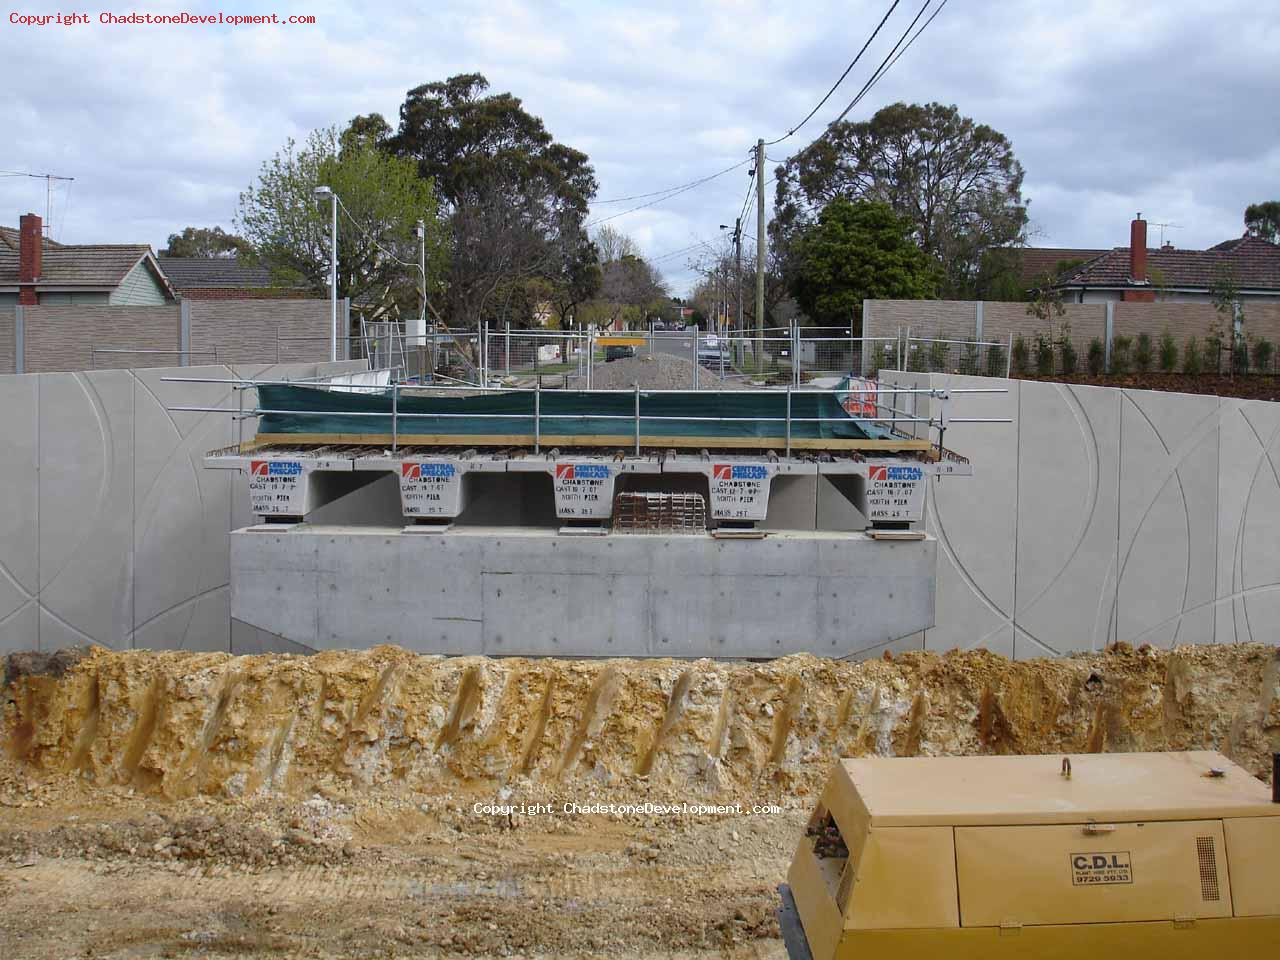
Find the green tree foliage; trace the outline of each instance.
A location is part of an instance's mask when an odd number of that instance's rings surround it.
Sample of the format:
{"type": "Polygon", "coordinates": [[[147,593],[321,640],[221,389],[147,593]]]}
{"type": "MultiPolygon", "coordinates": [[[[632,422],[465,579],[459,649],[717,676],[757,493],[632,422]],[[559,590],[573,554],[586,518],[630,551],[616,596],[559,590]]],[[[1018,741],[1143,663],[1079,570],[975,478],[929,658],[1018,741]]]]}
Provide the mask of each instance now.
{"type": "Polygon", "coordinates": [[[572,326],[576,321],[576,313],[580,306],[599,294],[602,284],[602,271],[596,246],[580,231],[573,231],[560,239],[551,277],[547,285],[547,298],[556,313],[559,325],[563,329],[572,326]]]}
{"type": "Polygon", "coordinates": [[[1172,373],[1176,371],[1178,363],[1178,349],[1176,341],[1171,332],[1167,328],[1162,332],[1159,342],[1159,366],[1161,371],[1165,373],[1172,373]]]}
{"type": "Polygon", "coordinates": [[[1280,201],[1273,200],[1249,205],[1245,210],[1244,219],[1247,230],[1250,235],[1273,243],[1280,242],[1280,201]]]}
{"type": "Polygon", "coordinates": [[[861,318],[863,299],[924,299],[936,295],[936,274],[934,266],[911,238],[911,226],[884,203],[837,199],[830,202],[796,245],[792,293],[801,308],[819,325],[844,325],[853,317],[861,318]]]}
{"type": "Polygon", "coordinates": [[[1066,313],[1061,292],[1053,287],[1051,279],[1046,277],[1035,286],[1027,303],[1026,311],[1027,315],[1052,325],[1052,321],[1055,316],[1060,317],[1066,313]]]}
{"type": "Polygon", "coordinates": [[[245,255],[250,253],[250,244],[243,237],[225,232],[219,226],[210,228],[187,227],[179,234],[171,234],[168,238],[168,246],[160,251],[159,255],[169,257],[220,258],[232,258],[245,255]]]}
{"type": "Polygon", "coordinates": [[[602,278],[599,296],[591,305],[592,322],[603,325],[612,325],[619,321],[627,328],[643,328],[650,313],[658,313],[669,294],[666,284],[656,269],[640,256],[625,254],[618,259],[604,263],[601,268],[602,278]]]}
{"type": "Polygon", "coordinates": [[[984,258],[992,249],[1019,245],[1024,239],[1028,213],[1021,192],[1023,172],[1005,135],[961,115],[955,106],[896,104],[881,109],[869,121],[837,124],[827,134],[791,158],[777,172],[775,221],[770,228],[789,262],[791,245],[818,213],[837,199],[886,203],[911,225],[911,236],[926,254],[941,263],[944,296],[971,297],[978,285],[984,258]]]}
{"type": "Polygon", "coordinates": [[[520,324],[528,318],[509,314],[510,297],[503,294],[523,281],[542,277],[561,284],[584,277],[584,220],[597,184],[586,155],[555,141],[540,119],[526,111],[520,99],[509,93],[486,94],[489,84],[481,74],[460,75],[411,89],[401,107],[398,131],[384,141],[387,151],[414,161],[421,176],[433,180],[452,234],[450,269],[441,318],[452,324],[471,324],[480,319],[520,324]]]}
{"type": "Polygon", "coordinates": [[[414,163],[389,156],[361,138],[340,135],[336,128],[314,131],[301,146],[290,139],[279,153],[263,164],[257,182],[241,194],[236,224],[278,283],[307,286],[318,293],[327,292],[331,213],[328,201],[319,206],[313,195],[314,187],[325,184],[335,191],[347,213],[339,213],[338,297],[349,297],[367,319],[387,319],[403,314],[417,315],[419,308],[419,242],[414,232],[418,218],[426,223],[428,297],[438,294],[448,255],[431,182],[420,178],[414,163]]]}
{"type": "Polygon", "coordinates": [[[1017,302],[1027,299],[1027,291],[1022,280],[1020,265],[1020,250],[1014,246],[988,249],[981,258],[971,294],[974,299],[1008,302],[1017,302]]]}

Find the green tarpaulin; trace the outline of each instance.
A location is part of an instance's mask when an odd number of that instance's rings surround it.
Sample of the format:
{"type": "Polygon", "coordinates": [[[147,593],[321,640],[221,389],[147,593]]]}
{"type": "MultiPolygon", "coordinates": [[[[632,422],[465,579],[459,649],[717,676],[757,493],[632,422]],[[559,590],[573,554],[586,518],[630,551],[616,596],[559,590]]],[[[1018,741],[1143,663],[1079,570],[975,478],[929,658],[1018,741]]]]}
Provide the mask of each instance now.
{"type": "MultiPolygon", "coordinates": [[[[635,437],[636,394],[562,390],[492,393],[450,397],[412,395],[401,389],[395,403],[398,436],[451,436],[466,437],[534,435],[534,405],[538,407],[541,436],[635,437]]],[[[723,439],[780,438],[786,434],[788,396],[784,391],[638,393],[641,438],[692,438],[723,439]]],[[[392,391],[358,393],[291,385],[259,386],[259,407],[265,411],[258,434],[283,435],[388,436],[392,434],[392,391]]],[[[791,436],[794,440],[858,440],[886,438],[889,432],[865,420],[851,419],[841,405],[842,395],[794,393],[790,394],[791,436]]]]}

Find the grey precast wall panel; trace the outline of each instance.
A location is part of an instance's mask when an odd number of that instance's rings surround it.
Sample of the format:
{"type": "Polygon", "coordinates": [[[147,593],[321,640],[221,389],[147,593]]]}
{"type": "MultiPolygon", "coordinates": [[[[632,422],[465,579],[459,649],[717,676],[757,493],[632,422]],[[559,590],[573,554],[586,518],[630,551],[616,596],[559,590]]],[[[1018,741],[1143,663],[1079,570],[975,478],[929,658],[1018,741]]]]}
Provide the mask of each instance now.
{"type": "MultiPolygon", "coordinates": [[[[236,505],[247,511],[243,479],[231,472],[204,469],[203,454],[233,442],[237,433],[229,415],[172,411],[172,406],[233,406],[236,398],[228,384],[165,383],[166,376],[230,379],[234,373],[226,365],[0,376],[0,543],[0,651],[47,649],[92,643],[114,648],[143,647],[230,650],[229,532],[237,523],[236,505]]],[[[317,364],[255,365],[256,371],[295,378],[315,376],[317,364]]]]}
{"type": "MultiPolygon", "coordinates": [[[[135,610],[135,647],[165,646],[204,650],[229,649],[229,588],[225,557],[214,547],[225,538],[231,503],[232,473],[203,467],[204,453],[233,442],[234,426],[229,416],[215,413],[173,411],[173,406],[234,407],[233,391],[228,384],[166,382],[167,370],[139,370],[134,381],[134,425],[138,440],[134,464],[135,518],[134,528],[135,610]],[[210,549],[192,549],[193,544],[209,545],[210,549]]],[[[229,368],[215,368],[213,379],[230,376],[229,368]]]]}
{"type": "Polygon", "coordinates": [[[38,514],[39,497],[37,465],[38,457],[38,378],[34,376],[0,376],[0,490],[4,491],[0,499],[0,653],[37,648],[40,609],[37,600],[39,587],[38,514]]]}
{"type": "Polygon", "coordinates": [[[1166,647],[1179,643],[1214,643],[1211,607],[1214,592],[1216,516],[1217,512],[1219,401],[1217,397],[1124,390],[1120,416],[1121,446],[1115,636],[1136,644],[1145,643],[1166,647]]]}
{"type": "Polygon", "coordinates": [[[91,642],[122,650],[131,645],[133,622],[133,552],[134,484],[133,375],[127,371],[99,371],[88,373],[44,374],[39,379],[39,510],[40,646],[46,649],[91,642]]]}
{"type": "Polygon", "coordinates": [[[1280,644],[1280,405],[1276,403],[1151,391],[939,375],[917,375],[916,380],[939,387],[1006,386],[1008,394],[966,397],[955,416],[1012,416],[1014,425],[952,425],[946,441],[976,464],[972,483],[945,481],[931,485],[924,526],[939,539],[937,624],[925,633],[929,649],[985,647],[1021,658],[1100,649],[1114,640],[1167,647],[1175,644],[1249,641],[1280,644]]]}
{"type": "Polygon", "coordinates": [[[1016,557],[1017,656],[1024,658],[1103,648],[1113,635],[1116,593],[1121,393],[1117,389],[1022,383],[1019,388],[1019,430],[1004,429],[1017,439],[1016,487],[1008,488],[1009,503],[1016,503],[1016,537],[1014,556],[1004,560],[1011,571],[1016,557]]]}
{"type": "Polygon", "coordinates": [[[1218,490],[1216,598],[1213,607],[1216,642],[1251,641],[1280,644],[1280,404],[1222,398],[1220,402],[1219,461],[1231,469],[1220,469],[1218,490]]]}

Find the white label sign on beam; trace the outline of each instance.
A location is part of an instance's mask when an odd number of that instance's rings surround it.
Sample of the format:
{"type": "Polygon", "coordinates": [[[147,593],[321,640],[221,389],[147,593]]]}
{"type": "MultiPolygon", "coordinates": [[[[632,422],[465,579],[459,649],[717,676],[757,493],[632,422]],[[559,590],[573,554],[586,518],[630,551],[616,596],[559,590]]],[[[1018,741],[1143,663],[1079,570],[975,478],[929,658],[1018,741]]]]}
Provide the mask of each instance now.
{"type": "Polygon", "coordinates": [[[614,465],[599,462],[587,463],[564,461],[557,461],[554,466],[553,487],[557,515],[561,518],[577,518],[608,519],[612,513],[613,494],[617,470],[614,465]]]}
{"type": "Polygon", "coordinates": [[[866,494],[867,508],[867,519],[873,522],[908,522],[917,521],[922,517],[926,481],[924,471],[920,466],[903,465],[869,464],[867,468],[866,494]]]}
{"type": "Polygon", "coordinates": [[[766,518],[772,476],[776,473],[776,465],[769,463],[736,463],[713,463],[709,476],[709,488],[711,504],[711,514],[714,519],[731,520],[760,521],[766,518]]]}
{"type": "Polygon", "coordinates": [[[455,518],[462,512],[462,471],[456,463],[445,461],[406,461],[401,462],[399,475],[402,510],[405,517],[436,517],[455,518]]]}
{"type": "Polygon", "coordinates": [[[258,516],[303,516],[307,511],[307,493],[309,468],[300,461],[280,460],[251,460],[249,464],[249,487],[251,511],[258,516]]]}

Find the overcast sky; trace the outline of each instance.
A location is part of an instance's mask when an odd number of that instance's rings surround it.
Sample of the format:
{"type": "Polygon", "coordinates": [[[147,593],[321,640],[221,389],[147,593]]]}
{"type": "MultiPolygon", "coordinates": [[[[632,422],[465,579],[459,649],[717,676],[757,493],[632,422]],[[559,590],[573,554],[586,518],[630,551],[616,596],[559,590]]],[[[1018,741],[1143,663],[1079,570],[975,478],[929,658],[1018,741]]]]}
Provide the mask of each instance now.
{"type": "MultiPolygon", "coordinates": [[[[74,176],[55,187],[51,230],[63,242],[149,242],[156,248],[183,226],[232,225],[238,194],[285,139],[376,110],[394,123],[407,88],[462,72],[481,71],[496,91],[512,91],[563,142],[589,153],[605,199],[651,192],[716,172],[743,158],[758,136],[777,138],[808,112],[843,70],[892,1],[738,0],[625,3],[516,0],[433,4],[205,3],[139,3],[137,12],[313,14],[315,26],[185,26],[99,25],[98,14],[113,7],[88,5],[88,26],[0,24],[0,62],[7,66],[0,108],[0,169],[74,176]]],[[[1036,246],[1125,246],[1133,213],[1181,225],[1166,236],[1179,247],[1203,247],[1240,234],[1245,204],[1280,197],[1280,13],[1273,0],[1075,0],[950,0],[935,21],[850,117],[862,120],[894,100],[944,102],[1008,135],[1024,168],[1036,246]]],[[[671,199],[610,221],[654,258],[717,238],[719,223],[733,223],[748,189],[746,167],[671,199]]],[[[769,153],[780,159],[803,147],[851,99],[924,1],[903,0],[878,40],[813,122],[769,153]]],[[[0,176],[0,224],[15,225],[20,212],[45,210],[45,181],[0,176]]],[[[658,260],[677,294],[690,285],[692,250],[658,260]]],[[[49,14],[57,9],[14,3],[13,15],[49,14]]],[[[595,218],[625,211],[637,203],[598,205],[595,218]]]]}

